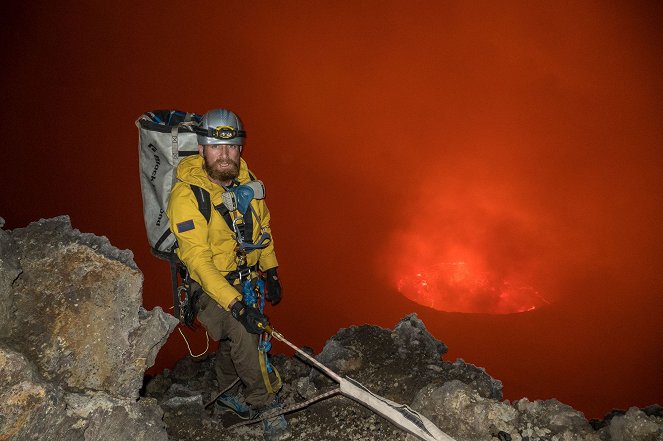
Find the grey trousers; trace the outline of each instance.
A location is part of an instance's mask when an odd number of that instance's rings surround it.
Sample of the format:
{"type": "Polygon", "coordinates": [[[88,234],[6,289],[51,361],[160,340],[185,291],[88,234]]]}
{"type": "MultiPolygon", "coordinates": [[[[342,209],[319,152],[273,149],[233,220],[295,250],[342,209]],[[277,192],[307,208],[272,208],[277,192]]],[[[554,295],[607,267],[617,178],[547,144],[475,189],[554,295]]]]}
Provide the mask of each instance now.
{"type": "MultiPolygon", "coordinates": [[[[259,360],[260,352],[258,348],[259,336],[248,332],[240,322],[233,318],[230,312],[225,310],[207,294],[203,293],[199,300],[199,312],[197,318],[203,325],[212,339],[220,342],[219,348],[216,355],[215,371],[220,390],[226,389],[239,377],[244,385],[244,396],[247,403],[253,407],[262,407],[272,402],[274,396],[267,391],[266,382],[270,382],[273,389],[277,383],[275,376],[262,371],[259,360]]],[[[192,288],[196,288],[200,285],[195,284],[192,288]]]]}

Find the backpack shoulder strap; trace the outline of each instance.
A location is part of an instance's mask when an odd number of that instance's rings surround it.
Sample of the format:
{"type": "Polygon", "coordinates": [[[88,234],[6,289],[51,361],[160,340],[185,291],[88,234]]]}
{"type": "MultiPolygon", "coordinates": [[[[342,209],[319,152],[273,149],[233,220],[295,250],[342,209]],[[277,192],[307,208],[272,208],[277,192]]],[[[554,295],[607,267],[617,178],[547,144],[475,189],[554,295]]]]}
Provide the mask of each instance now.
{"type": "MultiPolygon", "coordinates": [[[[189,185],[193,193],[196,198],[200,212],[202,213],[208,223],[209,223],[211,216],[211,211],[212,207],[209,192],[201,187],[191,184],[189,185]]],[[[253,217],[251,215],[244,219],[244,223],[239,226],[240,230],[245,242],[251,244],[253,243],[252,233],[253,229],[253,217]]],[[[227,208],[222,203],[218,206],[213,206],[221,215],[232,232],[233,230],[233,221],[227,208]]],[[[250,177],[252,181],[255,180],[255,176],[249,172],[250,177]]],[[[251,208],[252,214],[256,212],[251,208]]]]}
{"type": "Polygon", "coordinates": [[[224,204],[220,204],[213,207],[217,210],[217,211],[222,217],[228,226],[231,231],[233,231],[234,230],[233,225],[233,221],[229,211],[225,205],[224,204]]]}
{"type": "Polygon", "coordinates": [[[209,192],[201,187],[191,184],[190,185],[193,193],[197,200],[199,210],[203,215],[208,223],[209,223],[211,215],[211,202],[209,192]]]}
{"type": "MultiPolygon", "coordinates": [[[[201,187],[191,184],[189,185],[193,193],[197,200],[199,210],[209,224],[211,216],[212,205],[209,192],[201,187]]],[[[222,204],[214,207],[222,216],[229,228],[233,231],[233,221],[227,208],[222,204]]]]}

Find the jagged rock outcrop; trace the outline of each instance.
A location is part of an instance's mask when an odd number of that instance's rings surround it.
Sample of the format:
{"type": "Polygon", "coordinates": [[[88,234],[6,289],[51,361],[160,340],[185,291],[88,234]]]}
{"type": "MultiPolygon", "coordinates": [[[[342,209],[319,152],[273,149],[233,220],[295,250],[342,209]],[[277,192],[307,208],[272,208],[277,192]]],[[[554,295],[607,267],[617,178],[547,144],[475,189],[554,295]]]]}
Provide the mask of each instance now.
{"type": "MultiPolygon", "coordinates": [[[[376,393],[394,401],[410,403],[421,388],[433,382],[461,379],[472,386],[483,396],[487,398],[502,399],[502,383],[486,374],[485,370],[459,360],[453,364],[441,361],[448,348],[443,343],[433,338],[416,315],[412,314],[401,320],[396,326],[393,331],[373,326],[355,326],[341,330],[327,342],[317,359],[340,374],[349,376],[365,384],[372,384],[371,390],[376,393]]],[[[321,378],[327,379],[317,371],[312,371],[311,377],[316,384],[321,378]]]]}
{"type": "Polygon", "coordinates": [[[153,364],[158,351],[178,321],[158,308],[148,312],[142,308],[142,275],[134,263],[131,252],[117,250],[106,239],[72,229],[68,216],[34,222],[27,227],[10,231],[0,230],[0,311],[5,312],[0,318],[0,439],[104,440],[113,439],[167,440],[162,418],[163,412],[154,399],[138,399],[145,370],[153,364]]]}
{"type": "Polygon", "coordinates": [[[604,425],[600,430],[603,440],[624,441],[659,441],[663,440],[663,435],[661,427],[661,423],[663,420],[663,409],[659,406],[649,406],[641,410],[633,406],[625,412],[618,412],[611,416],[609,423],[604,425]]]}
{"type": "Polygon", "coordinates": [[[454,436],[457,441],[466,440],[489,440],[500,437],[516,441],[542,439],[600,441],[599,436],[580,412],[555,400],[529,402],[526,398],[512,404],[482,397],[472,387],[457,380],[453,380],[439,385],[431,384],[423,388],[412,403],[412,407],[431,417],[434,423],[454,436]]]}

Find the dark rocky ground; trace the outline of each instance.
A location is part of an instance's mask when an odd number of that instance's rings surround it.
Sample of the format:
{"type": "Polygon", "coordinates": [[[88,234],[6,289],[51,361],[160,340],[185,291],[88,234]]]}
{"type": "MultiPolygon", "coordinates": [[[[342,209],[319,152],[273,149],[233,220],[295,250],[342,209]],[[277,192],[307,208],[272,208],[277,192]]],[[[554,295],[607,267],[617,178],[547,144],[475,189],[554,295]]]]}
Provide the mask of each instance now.
{"type": "MultiPolygon", "coordinates": [[[[330,339],[321,353],[316,358],[338,373],[358,380],[373,392],[391,400],[409,405],[429,418],[442,430],[458,440],[663,440],[663,412],[657,405],[641,410],[617,411],[607,420],[589,423],[581,413],[555,400],[529,402],[526,398],[512,403],[502,400],[502,385],[483,370],[460,360],[450,363],[441,358],[448,348],[428,333],[423,323],[414,314],[404,318],[393,330],[366,325],[343,329],[330,339]]],[[[174,369],[147,381],[143,395],[156,399],[163,408],[169,439],[178,440],[260,440],[261,432],[260,424],[232,429],[227,427],[240,421],[212,404],[206,410],[202,406],[213,399],[212,392],[217,390],[213,374],[214,353],[200,359],[184,358],[174,369]]],[[[287,415],[294,440],[410,440],[415,438],[346,397],[334,396],[287,415]]],[[[299,359],[278,355],[271,359],[282,375],[285,385],[281,394],[286,406],[300,403],[334,388],[334,383],[299,359]]]]}
{"type": "MultiPolygon", "coordinates": [[[[144,382],[144,375],[178,321],[158,307],[149,312],[142,307],[142,274],[135,264],[131,252],[115,249],[107,239],[73,229],[67,216],[35,222],[24,228],[8,231],[2,229],[4,222],[0,217],[0,441],[82,441],[251,440],[262,439],[260,424],[229,428],[239,420],[208,403],[217,389],[213,375],[214,353],[198,359],[184,358],[174,368],[144,382]]],[[[416,315],[408,315],[391,330],[368,325],[342,329],[330,339],[316,358],[337,373],[358,380],[373,392],[398,403],[407,404],[457,440],[550,441],[663,441],[663,416],[661,406],[612,412],[605,420],[588,422],[581,413],[556,400],[530,401],[525,398],[512,402],[502,400],[502,385],[482,369],[461,361],[444,361],[446,346],[432,337],[416,315]]],[[[291,440],[414,440],[394,425],[347,398],[335,395],[287,415],[292,431],[291,440]]],[[[278,355],[271,358],[285,382],[281,396],[286,405],[301,403],[335,388],[335,383],[297,358],[278,355]]]]}

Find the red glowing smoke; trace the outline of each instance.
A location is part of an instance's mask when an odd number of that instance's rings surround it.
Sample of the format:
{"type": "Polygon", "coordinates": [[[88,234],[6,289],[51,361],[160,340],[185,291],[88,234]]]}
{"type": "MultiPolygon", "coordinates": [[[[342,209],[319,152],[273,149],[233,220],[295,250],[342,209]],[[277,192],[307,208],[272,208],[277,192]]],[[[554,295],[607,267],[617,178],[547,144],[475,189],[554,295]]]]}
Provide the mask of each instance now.
{"type": "Polygon", "coordinates": [[[539,269],[545,265],[548,222],[541,216],[530,211],[518,197],[518,192],[486,188],[480,184],[456,186],[453,179],[434,175],[424,181],[418,190],[412,192],[408,209],[417,214],[409,217],[406,224],[392,233],[388,255],[393,257],[388,266],[401,269],[394,272],[393,284],[402,295],[420,304],[441,311],[475,313],[505,314],[529,311],[549,303],[545,295],[536,288],[540,278],[539,269]]]}
{"type": "MultiPolygon", "coordinates": [[[[134,119],[147,110],[165,107],[200,112],[222,105],[240,113],[251,133],[244,157],[266,185],[286,297],[269,315],[283,333],[318,350],[340,327],[365,323],[392,327],[405,313],[417,312],[434,335],[449,345],[450,353],[482,366],[505,384],[505,398],[557,398],[598,417],[610,408],[661,402],[661,335],[663,238],[662,83],[660,4],[643,2],[279,2],[279,8],[267,8],[255,2],[208,2],[196,15],[185,2],[163,1],[158,9],[144,2],[80,2],[63,17],[63,2],[8,2],[1,31],[7,63],[2,72],[6,154],[0,205],[9,230],[37,219],[68,213],[77,229],[107,236],[115,246],[131,249],[144,276],[145,308],[171,305],[168,267],[148,253],[139,187],[134,119]],[[493,314],[447,314],[412,302],[407,297],[432,308],[493,314]],[[538,309],[524,314],[494,315],[533,306],[538,309]],[[172,35],[172,16],[178,17],[178,33],[172,35]],[[219,27],[218,17],[234,17],[219,27]]],[[[176,333],[158,356],[157,369],[171,366],[188,351],[176,333]]],[[[186,332],[197,352],[205,346],[204,333],[186,332]]]]}

